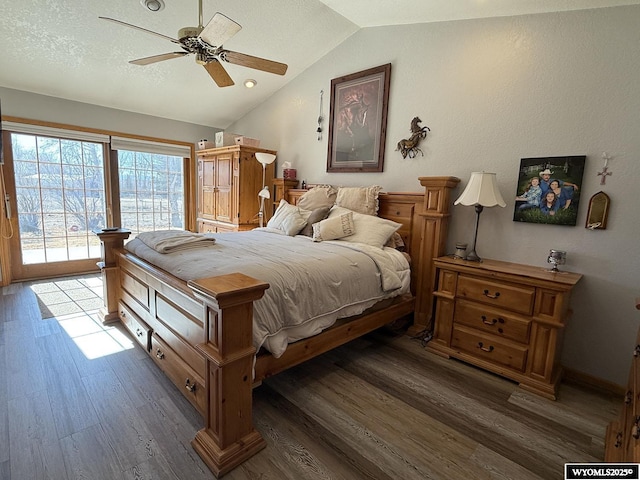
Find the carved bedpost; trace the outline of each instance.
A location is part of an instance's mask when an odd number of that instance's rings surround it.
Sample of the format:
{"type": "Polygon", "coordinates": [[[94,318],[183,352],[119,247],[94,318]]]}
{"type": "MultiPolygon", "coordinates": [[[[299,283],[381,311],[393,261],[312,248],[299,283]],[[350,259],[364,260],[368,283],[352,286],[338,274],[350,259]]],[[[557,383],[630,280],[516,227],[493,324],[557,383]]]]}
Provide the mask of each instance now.
{"type": "Polygon", "coordinates": [[[103,324],[111,323],[118,320],[119,270],[117,266],[117,253],[123,249],[124,240],[128,238],[131,232],[130,230],[122,229],[108,231],[98,230],[94,232],[98,237],[101,242],[101,261],[96,264],[101,269],[103,284],[103,299],[104,305],[100,310],[98,315],[103,324]]]}
{"type": "Polygon", "coordinates": [[[252,414],[252,403],[253,363],[255,352],[252,341],[253,301],[260,299],[269,285],[240,273],[189,281],[188,283],[197,298],[204,302],[205,342],[195,347],[204,355],[206,363],[206,375],[205,384],[207,400],[204,429],[200,430],[192,442],[192,446],[216,476],[222,476],[266,446],[264,439],[253,427],[252,414]]]}
{"type": "Polygon", "coordinates": [[[451,193],[460,181],[459,177],[448,177],[419,177],[421,185],[425,187],[424,204],[420,215],[423,219],[422,232],[422,247],[418,264],[417,281],[416,291],[417,295],[414,316],[414,323],[408,330],[408,335],[416,335],[423,331],[432,331],[432,315],[434,280],[433,259],[445,254],[451,203],[451,193]]]}

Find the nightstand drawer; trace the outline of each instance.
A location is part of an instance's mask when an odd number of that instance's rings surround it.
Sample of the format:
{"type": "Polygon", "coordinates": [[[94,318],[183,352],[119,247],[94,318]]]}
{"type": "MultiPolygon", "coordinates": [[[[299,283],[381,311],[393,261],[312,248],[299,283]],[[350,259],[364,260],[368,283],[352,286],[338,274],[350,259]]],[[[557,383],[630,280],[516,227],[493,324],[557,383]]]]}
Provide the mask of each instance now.
{"type": "Polygon", "coordinates": [[[455,309],[454,322],[461,324],[499,336],[525,344],[529,342],[529,338],[531,319],[522,318],[504,311],[492,308],[483,304],[472,302],[462,299],[457,299],[455,309]]]}
{"type": "Polygon", "coordinates": [[[527,315],[532,314],[535,295],[535,288],[528,286],[520,286],[516,284],[510,284],[462,275],[459,275],[458,280],[457,296],[491,305],[527,315]]]}
{"type": "Polygon", "coordinates": [[[454,325],[451,341],[451,346],[474,356],[496,364],[500,364],[521,372],[525,369],[527,353],[528,351],[527,347],[521,345],[503,341],[494,336],[478,334],[478,332],[463,326],[458,326],[454,325]]]}

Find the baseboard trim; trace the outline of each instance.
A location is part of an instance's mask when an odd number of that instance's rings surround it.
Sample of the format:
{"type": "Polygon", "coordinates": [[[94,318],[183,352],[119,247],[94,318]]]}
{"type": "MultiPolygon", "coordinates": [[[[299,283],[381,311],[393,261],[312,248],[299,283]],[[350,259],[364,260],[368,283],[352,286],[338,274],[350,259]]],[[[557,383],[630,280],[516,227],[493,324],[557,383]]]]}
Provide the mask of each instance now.
{"type": "Polygon", "coordinates": [[[579,371],[564,367],[563,370],[563,381],[569,383],[573,383],[588,387],[601,392],[616,395],[622,397],[625,395],[626,389],[625,387],[579,371]]]}

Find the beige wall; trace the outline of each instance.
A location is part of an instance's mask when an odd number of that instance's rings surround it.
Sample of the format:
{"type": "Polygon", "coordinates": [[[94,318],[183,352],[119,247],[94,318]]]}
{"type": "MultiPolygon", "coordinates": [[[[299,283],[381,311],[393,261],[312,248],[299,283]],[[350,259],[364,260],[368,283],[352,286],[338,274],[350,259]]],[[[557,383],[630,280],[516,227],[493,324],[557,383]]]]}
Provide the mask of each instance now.
{"type": "Polygon", "coordinates": [[[119,110],[78,102],[11,89],[0,87],[0,97],[2,101],[2,116],[12,116],[49,122],[94,128],[109,131],[195,143],[202,138],[213,140],[216,129],[200,125],[193,124],[119,110]]]}
{"type": "MultiPolygon", "coordinates": [[[[387,191],[419,191],[418,176],[455,175],[463,180],[460,193],[473,170],[495,171],[508,207],[485,209],[480,224],[478,252],[481,256],[546,267],[547,252],[552,248],[568,251],[565,269],[585,274],[573,297],[574,315],[566,332],[563,365],[620,385],[625,384],[640,315],[634,308],[634,298],[640,294],[638,187],[640,175],[640,6],[631,6],[552,14],[362,29],[228,130],[261,139],[263,147],[279,150],[278,165],[290,160],[302,180],[340,185],[382,185],[387,191]],[[329,114],[330,79],[391,62],[392,69],[385,166],[382,174],[326,174],[327,129],[321,142],[316,139],[320,92],[324,90],[324,113],[329,114]],[[575,227],[514,223],[512,218],[520,158],[587,154],[578,223],[575,227]],[[417,114],[432,131],[421,146],[426,156],[405,160],[394,150],[397,142],[408,136],[410,120],[417,114]],[[601,232],[584,229],[588,197],[601,190],[611,196],[612,205],[607,229],[601,232]],[[600,186],[601,155],[605,150],[614,158],[608,163],[613,175],[600,186]]],[[[448,248],[452,252],[455,241],[472,241],[475,215],[471,207],[455,206],[448,248]]]]}

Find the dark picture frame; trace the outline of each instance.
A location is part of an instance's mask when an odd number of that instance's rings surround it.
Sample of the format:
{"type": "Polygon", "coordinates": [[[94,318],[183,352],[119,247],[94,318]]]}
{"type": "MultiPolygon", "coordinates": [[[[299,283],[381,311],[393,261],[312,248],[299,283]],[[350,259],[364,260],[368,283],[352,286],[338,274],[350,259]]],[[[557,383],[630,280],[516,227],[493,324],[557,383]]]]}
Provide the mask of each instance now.
{"type": "Polygon", "coordinates": [[[516,194],[513,220],[522,222],[574,226],[577,224],[577,217],[586,157],[587,156],[567,156],[532,158],[521,158],[516,194]]]}
{"type": "Polygon", "coordinates": [[[331,88],[328,145],[327,172],[382,172],[383,168],[391,68],[390,63],[352,74],[333,79],[331,83],[331,88]]]}

